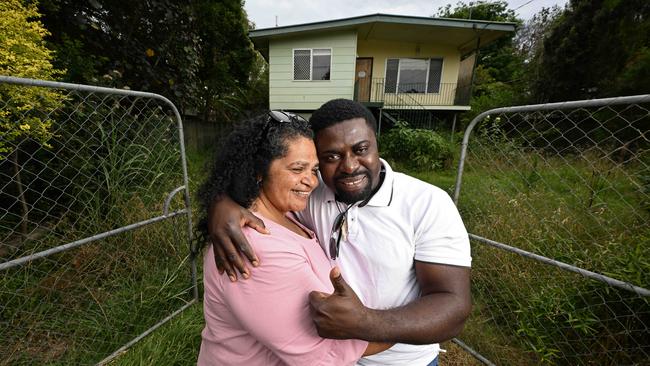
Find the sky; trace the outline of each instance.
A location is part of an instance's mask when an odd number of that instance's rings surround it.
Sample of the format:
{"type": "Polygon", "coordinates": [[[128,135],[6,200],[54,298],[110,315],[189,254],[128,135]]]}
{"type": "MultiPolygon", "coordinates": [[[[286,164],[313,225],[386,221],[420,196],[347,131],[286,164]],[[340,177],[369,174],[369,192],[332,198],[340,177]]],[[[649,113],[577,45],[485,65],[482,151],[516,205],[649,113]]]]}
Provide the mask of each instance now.
{"type": "MultiPolygon", "coordinates": [[[[275,27],[277,15],[277,26],[284,26],[380,13],[417,16],[430,16],[437,13],[438,8],[450,3],[454,5],[460,0],[245,0],[245,8],[249,19],[255,23],[257,29],[275,27]]],[[[508,0],[511,9],[515,9],[520,18],[527,20],[544,7],[550,7],[554,5],[564,6],[569,0],[508,0]]],[[[465,4],[470,0],[464,0],[465,4]]]]}

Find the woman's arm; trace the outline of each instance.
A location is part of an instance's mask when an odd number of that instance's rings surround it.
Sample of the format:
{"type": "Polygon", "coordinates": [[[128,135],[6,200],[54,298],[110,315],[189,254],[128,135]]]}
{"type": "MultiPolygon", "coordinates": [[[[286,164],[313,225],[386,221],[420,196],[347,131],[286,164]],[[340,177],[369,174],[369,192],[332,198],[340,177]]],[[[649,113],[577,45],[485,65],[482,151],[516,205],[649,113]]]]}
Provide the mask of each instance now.
{"type": "MultiPolygon", "coordinates": [[[[263,235],[247,230],[248,238],[258,250],[261,266],[252,269],[252,276],[248,280],[235,283],[225,282],[225,301],[233,314],[248,332],[283,361],[290,365],[327,364],[337,365],[352,364],[361,356],[369,343],[359,340],[338,340],[321,338],[317,333],[310,315],[308,297],[311,290],[331,291],[331,287],[317,276],[312,267],[314,264],[319,269],[315,261],[309,262],[304,252],[292,251],[272,235],[263,235]]],[[[327,267],[320,269],[327,271],[327,267]]]]}

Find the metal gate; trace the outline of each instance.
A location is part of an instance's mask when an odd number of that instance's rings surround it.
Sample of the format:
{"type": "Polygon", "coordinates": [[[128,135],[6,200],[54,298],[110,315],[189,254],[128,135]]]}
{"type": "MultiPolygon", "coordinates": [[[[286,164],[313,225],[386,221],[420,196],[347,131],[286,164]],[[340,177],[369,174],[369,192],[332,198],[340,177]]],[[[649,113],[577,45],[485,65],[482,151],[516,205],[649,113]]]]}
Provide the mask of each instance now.
{"type": "Polygon", "coordinates": [[[615,365],[646,364],[650,358],[650,186],[650,95],[492,109],[475,117],[465,130],[454,194],[454,199],[466,222],[472,243],[474,311],[457,343],[487,364],[510,365],[560,364],[565,365],[615,365]]]}
{"type": "Polygon", "coordinates": [[[177,108],[165,97],[153,93],[0,76],[0,119],[3,135],[0,164],[0,355],[2,364],[41,364],[46,363],[79,364],[105,363],[153,330],[197,301],[196,248],[191,244],[192,225],[182,121],[177,108]]]}

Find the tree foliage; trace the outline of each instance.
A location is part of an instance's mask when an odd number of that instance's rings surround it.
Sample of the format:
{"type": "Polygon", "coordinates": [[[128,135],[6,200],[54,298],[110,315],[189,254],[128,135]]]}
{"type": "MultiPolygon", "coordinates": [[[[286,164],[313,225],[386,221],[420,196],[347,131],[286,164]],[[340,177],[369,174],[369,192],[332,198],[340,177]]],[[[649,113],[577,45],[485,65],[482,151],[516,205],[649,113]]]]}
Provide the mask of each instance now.
{"type": "Polygon", "coordinates": [[[461,1],[457,2],[453,9],[451,4],[438,8],[437,17],[464,19],[484,20],[508,22],[518,22],[518,18],[513,10],[509,9],[507,1],[500,0],[498,1],[478,1],[467,4],[461,1]]]}
{"type": "MultiPolygon", "coordinates": [[[[520,67],[521,61],[519,55],[515,50],[514,33],[500,38],[491,44],[485,47],[480,50],[477,65],[482,67],[493,78],[497,81],[506,82],[516,79],[520,76],[520,67]]],[[[492,2],[484,1],[475,2],[470,5],[459,1],[453,9],[450,4],[438,9],[437,17],[494,21],[505,22],[510,22],[518,24],[522,22],[516,15],[514,11],[508,8],[508,2],[501,0],[492,2]]]]}
{"type": "MultiPolygon", "coordinates": [[[[0,4],[0,75],[52,80],[58,77],[62,72],[53,67],[51,62],[53,57],[52,51],[46,48],[43,39],[48,33],[39,20],[39,14],[35,5],[24,5],[21,0],[3,0],[0,4]]],[[[45,146],[52,136],[51,127],[52,121],[47,117],[48,113],[60,105],[62,97],[57,91],[28,87],[20,87],[2,83],[0,89],[0,159],[4,158],[15,150],[22,140],[31,138],[45,146]]]]}
{"type": "Polygon", "coordinates": [[[543,40],[548,34],[551,28],[563,11],[558,5],[548,8],[544,7],[530,19],[524,22],[517,30],[514,41],[518,51],[523,56],[526,63],[534,63],[534,58],[543,45],[543,40]]]}
{"type": "Polygon", "coordinates": [[[455,7],[448,5],[438,9],[436,16],[456,18],[514,22],[519,25],[515,36],[502,38],[480,50],[472,96],[472,112],[465,115],[464,120],[488,108],[510,105],[539,103],[648,93],[650,82],[650,2],[643,0],[572,0],[565,8],[555,7],[543,9],[526,22],[517,19],[513,10],[508,9],[506,1],[464,3],[458,2],[455,7]]]}
{"type": "MultiPolygon", "coordinates": [[[[518,104],[523,94],[521,82],[524,70],[523,64],[524,58],[517,48],[515,41],[515,33],[500,38],[491,44],[480,49],[474,76],[471,104],[472,110],[463,114],[461,118],[464,123],[469,122],[476,115],[488,109],[507,105],[518,104]]],[[[518,25],[522,23],[513,10],[509,9],[507,2],[502,0],[493,2],[480,1],[469,4],[458,2],[454,8],[449,5],[439,8],[436,16],[450,18],[471,19],[514,23],[518,25]]]]}
{"type": "Polygon", "coordinates": [[[548,102],[645,93],[649,92],[650,74],[650,2],[643,0],[572,0],[566,10],[552,22],[548,31],[543,40],[543,46],[538,48],[535,61],[531,86],[536,102],[548,102]]]}
{"type": "MultiPolygon", "coordinates": [[[[197,27],[202,42],[201,55],[203,62],[199,70],[198,76],[204,81],[203,96],[202,100],[205,104],[204,111],[215,112],[228,110],[222,107],[233,107],[222,102],[244,92],[248,85],[250,73],[254,72],[255,54],[247,34],[249,25],[241,1],[227,1],[201,0],[197,3],[197,27]],[[222,108],[216,108],[221,104],[222,108]]],[[[242,102],[244,98],[238,98],[234,100],[242,102]]],[[[221,118],[227,117],[222,112],[221,118]]]]}
{"type": "Polygon", "coordinates": [[[44,23],[53,35],[48,40],[58,52],[58,63],[67,69],[66,79],[73,82],[88,83],[107,83],[112,86],[144,90],[159,93],[169,98],[183,111],[198,110],[206,116],[214,115],[215,109],[219,107],[219,101],[236,95],[238,89],[247,89],[255,54],[251,42],[247,39],[248,24],[241,0],[198,0],[179,2],[171,0],[157,0],[126,2],[115,0],[94,0],[86,1],[64,0],[43,0],[40,6],[44,14],[44,23]]]}

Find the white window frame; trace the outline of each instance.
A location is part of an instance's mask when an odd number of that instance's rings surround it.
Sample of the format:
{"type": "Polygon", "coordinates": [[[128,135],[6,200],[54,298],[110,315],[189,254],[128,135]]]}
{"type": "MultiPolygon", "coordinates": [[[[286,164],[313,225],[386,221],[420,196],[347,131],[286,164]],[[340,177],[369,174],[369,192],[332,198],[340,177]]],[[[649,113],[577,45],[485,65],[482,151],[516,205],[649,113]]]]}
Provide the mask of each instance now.
{"type": "Polygon", "coordinates": [[[291,69],[292,77],[292,81],[297,82],[314,82],[312,81],[321,82],[329,82],[332,80],[333,58],[333,49],[330,47],[316,47],[312,48],[293,48],[291,54],[292,65],[291,69]],[[319,80],[313,80],[313,58],[315,49],[320,50],[329,50],[330,54],[330,78],[327,80],[317,79],[319,80]],[[309,79],[310,80],[295,80],[295,51],[310,51],[309,79]]]}
{"type": "Polygon", "coordinates": [[[385,59],[384,76],[384,80],[388,79],[387,78],[388,60],[398,60],[396,81],[394,93],[389,93],[385,92],[386,85],[384,85],[384,92],[387,94],[401,94],[404,92],[399,92],[399,88],[401,68],[400,65],[402,59],[411,59],[424,60],[426,61],[427,69],[425,81],[425,93],[415,93],[418,94],[430,94],[435,95],[440,94],[442,83],[442,79],[444,63],[444,57],[413,58],[415,57],[388,57],[385,59]],[[440,74],[440,80],[437,93],[429,93],[428,90],[429,77],[430,73],[431,60],[441,60],[440,74]]]}

